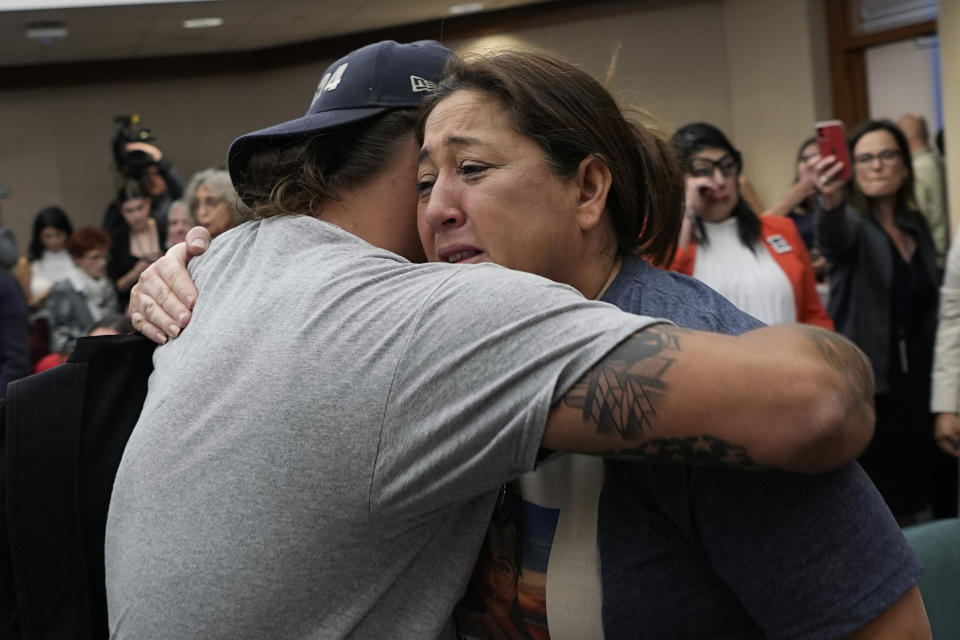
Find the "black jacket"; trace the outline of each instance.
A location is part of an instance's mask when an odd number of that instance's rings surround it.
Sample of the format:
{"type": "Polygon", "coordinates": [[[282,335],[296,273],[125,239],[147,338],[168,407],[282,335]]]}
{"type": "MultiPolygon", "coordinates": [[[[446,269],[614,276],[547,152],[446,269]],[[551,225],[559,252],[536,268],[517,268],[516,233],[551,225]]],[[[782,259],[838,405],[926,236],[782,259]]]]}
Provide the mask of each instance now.
{"type": "MultiPolygon", "coordinates": [[[[831,211],[817,211],[816,238],[817,245],[830,264],[829,274],[830,290],[828,309],[837,330],[855,342],[872,360],[878,394],[889,391],[888,374],[890,368],[891,302],[894,262],[893,250],[888,233],[878,224],[848,207],[831,211]]],[[[927,225],[923,217],[897,214],[896,225],[916,237],[918,254],[922,267],[936,287],[939,282],[934,244],[927,225]]],[[[921,335],[917,336],[926,351],[932,352],[937,320],[937,305],[933,304],[922,310],[921,335]]]]}
{"type": "Polygon", "coordinates": [[[140,413],[152,367],[153,344],[140,335],[81,338],[66,364],[8,384],[7,399],[0,404],[0,497],[4,498],[0,515],[0,638],[30,638],[34,640],[77,640],[108,638],[104,565],[104,541],[106,521],[113,481],[126,443],[140,413]]]}

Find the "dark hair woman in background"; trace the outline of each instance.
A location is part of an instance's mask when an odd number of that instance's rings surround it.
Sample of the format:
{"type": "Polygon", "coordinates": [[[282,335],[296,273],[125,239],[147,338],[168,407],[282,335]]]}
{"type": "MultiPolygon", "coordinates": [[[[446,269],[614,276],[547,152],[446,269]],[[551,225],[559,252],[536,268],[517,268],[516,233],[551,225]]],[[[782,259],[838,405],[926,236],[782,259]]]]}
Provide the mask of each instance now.
{"type": "Polygon", "coordinates": [[[121,308],[125,308],[129,299],[129,292],[139,276],[148,265],[162,255],[165,237],[162,238],[157,222],[150,215],[150,196],[136,180],[127,180],[119,191],[116,203],[122,216],[122,225],[112,234],[108,272],[116,287],[120,300],[121,308]]]}
{"type": "MultiPolygon", "coordinates": [[[[867,121],[851,133],[849,140],[854,175],[846,184],[835,177],[841,168],[831,155],[815,164],[822,206],[817,215],[817,242],[830,264],[830,311],[839,330],[858,344],[872,360],[876,379],[876,435],[860,460],[901,524],[910,524],[931,502],[931,469],[944,454],[935,451],[932,436],[932,420],[929,408],[931,367],[938,306],[938,278],[933,241],[924,218],[913,202],[913,177],[908,145],[902,133],[891,121],[867,121]]],[[[956,480],[954,476],[951,498],[934,501],[934,516],[956,515],[956,480]]]]}
{"type": "Polygon", "coordinates": [[[66,278],[73,269],[73,262],[66,248],[66,243],[73,231],[73,227],[67,215],[59,206],[51,206],[41,209],[35,216],[28,256],[30,263],[30,305],[34,307],[42,302],[50,292],[54,284],[66,278]]]}
{"type": "Polygon", "coordinates": [[[772,208],[766,211],[762,215],[779,215],[788,217],[793,220],[807,248],[817,278],[817,290],[825,307],[828,299],[828,287],[826,280],[828,265],[815,243],[815,219],[817,190],[816,185],[816,176],[813,166],[820,157],[816,138],[812,136],[802,142],[797,152],[793,183],[786,195],[772,208]]]}
{"type": "Polygon", "coordinates": [[[807,323],[829,328],[834,328],[815,290],[815,274],[804,243],[791,220],[777,216],[759,217],[740,196],[737,179],[742,169],[742,156],[720,130],[706,123],[692,123],[680,128],[673,136],[673,142],[683,164],[686,188],[686,210],[676,254],[670,268],[701,280],[722,294],[740,308],[768,324],[807,323]]]}
{"type": "Polygon", "coordinates": [[[815,247],[814,238],[814,215],[816,208],[816,198],[817,194],[816,177],[813,166],[820,156],[815,137],[810,137],[802,142],[796,156],[796,166],[792,186],[783,199],[772,208],[764,212],[765,215],[776,215],[787,216],[793,220],[808,249],[812,251],[815,247]]]}

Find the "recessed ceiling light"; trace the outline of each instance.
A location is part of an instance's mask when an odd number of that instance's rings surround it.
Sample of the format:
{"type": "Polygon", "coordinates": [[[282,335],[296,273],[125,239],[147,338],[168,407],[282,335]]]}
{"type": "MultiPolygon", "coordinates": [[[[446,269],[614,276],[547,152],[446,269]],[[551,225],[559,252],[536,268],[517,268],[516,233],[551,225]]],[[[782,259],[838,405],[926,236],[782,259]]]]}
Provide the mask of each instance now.
{"type": "Polygon", "coordinates": [[[478,12],[484,10],[484,4],[481,2],[473,2],[469,3],[464,3],[450,6],[448,12],[453,15],[460,15],[478,12]]]}
{"type": "Polygon", "coordinates": [[[65,38],[68,34],[67,29],[63,23],[55,22],[37,22],[28,24],[26,30],[26,38],[35,40],[49,41],[56,38],[65,38]]]}
{"type": "Polygon", "coordinates": [[[188,19],[183,22],[183,27],[187,29],[202,29],[218,27],[224,23],[223,19],[219,17],[205,17],[203,18],[198,18],[188,19]]]}

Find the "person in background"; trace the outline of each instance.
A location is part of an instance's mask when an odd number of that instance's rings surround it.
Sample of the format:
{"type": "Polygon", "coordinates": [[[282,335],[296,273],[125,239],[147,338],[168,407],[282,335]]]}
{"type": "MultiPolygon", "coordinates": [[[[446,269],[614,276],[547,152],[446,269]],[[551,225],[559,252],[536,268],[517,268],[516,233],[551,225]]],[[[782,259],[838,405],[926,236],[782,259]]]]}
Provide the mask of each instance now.
{"type": "Polygon", "coordinates": [[[673,136],[673,142],[684,168],[686,195],[686,211],[679,235],[678,247],[670,268],[705,282],[741,309],[768,324],[808,323],[832,329],[833,324],[823,307],[815,288],[815,273],[803,242],[792,220],[777,216],[759,217],[740,196],[737,179],[742,169],[742,156],[720,130],[706,123],[692,123],[678,129],[673,136]]]}
{"type": "Polygon", "coordinates": [[[73,269],[73,262],[66,248],[66,243],[73,231],[73,227],[68,216],[59,206],[49,206],[39,211],[34,218],[31,240],[28,250],[30,281],[30,295],[28,302],[31,308],[36,308],[42,304],[56,283],[68,277],[73,269]]]}
{"type": "Polygon", "coordinates": [[[150,198],[137,181],[127,180],[119,191],[116,202],[123,219],[123,224],[111,237],[108,273],[113,281],[118,293],[121,306],[125,308],[130,290],[139,276],[148,265],[163,254],[165,235],[161,236],[156,221],[150,216],[150,198]]]}
{"type": "MultiPolygon", "coordinates": [[[[956,458],[960,457],[960,372],[960,243],[956,236],[949,250],[942,285],[940,291],[940,305],[936,336],[932,378],[931,409],[934,415],[934,438],[938,447],[954,460],[943,462],[942,479],[936,481],[935,491],[947,492],[944,502],[950,502],[950,487],[956,488],[959,483],[956,458]]],[[[958,496],[954,494],[953,498],[954,504],[958,496]]]]}
{"type": "Polygon", "coordinates": [[[0,270],[0,400],[6,396],[7,383],[30,374],[30,361],[28,353],[28,315],[26,302],[22,290],[14,277],[5,270],[0,270]]]}
{"type": "Polygon", "coordinates": [[[91,337],[127,334],[134,331],[131,321],[127,316],[121,313],[113,313],[105,316],[90,327],[87,336],[91,337]]]}
{"type": "MultiPolygon", "coordinates": [[[[876,434],[860,460],[901,525],[912,524],[920,512],[931,506],[931,471],[937,451],[931,439],[930,384],[938,304],[936,250],[925,219],[913,200],[913,168],[909,160],[909,146],[901,130],[889,120],[867,121],[850,133],[849,141],[854,177],[847,182],[834,178],[843,167],[830,155],[814,164],[820,196],[817,214],[817,243],[830,265],[830,311],[838,330],[858,344],[870,356],[876,376],[876,434]]],[[[951,510],[946,505],[934,506],[935,515],[947,515],[951,510]]]]}
{"type": "Polygon", "coordinates": [[[166,227],[168,218],[169,208],[173,201],[183,196],[183,186],[172,167],[163,158],[159,149],[153,145],[142,143],[132,143],[127,147],[140,148],[151,158],[144,168],[141,183],[151,202],[151,215],[163,231],[166,227]]]}
{"type": "MultiPolygon", "coordinates": [[[[0,206],[0,271],[8,271],[14,278],[21,290],[25,299],[30,299],[30,270],[29,263],[25,257],[20,256],[17,246],[15,235],[12,230],[3,225],[3,210],[0,206]]],[[[7,197],[8,191],[0,186],[0,199],[7,197]]]]}
{"type": "Polygon", "coordinates": [[[170,206],[168,213],[168,226],[166,246],[171,247],[181,242],[185,241],[187,231],[197,223],[192,215],[190,205],[184,200],[175,200],[170,206]]]}
{"type": "Polygon", "coordinates": [[[111,241],[104,231],[92,227],[85,227],[73,233],[67,242],[67,247],[75,266],[69,276],[56,284],[47,299],[46,306],[50,323],[50,343],[52,352],[70,351],[79,337],[84,335],[94,323],[108,314],[118,313],[120,309],[112,283],[106,274],[106,267],[109,256],[111,241]]]}
{"type": "Polygon", "coordinates": [[[228,172],[224,170],[210,168],[199,172],[192,177],[188,186],[185,197],[198,224],[208,229],[213,238],[239,224],[244,206],[239,199],[228,172]]]}
{"type": "Polygon", "coordinates": [[[13,268],[17,263],[19,256],[16,245],[15,237],[11,229],[0,226],[0,269],[9,270],[13,268]]]}
{"type": "MultiPolygon", "coordinates": [[[[113,313],[105,316],[91,326],[85,335],[92,337],[110,335],[125,334],[133,331],[133,327],[128,317],[119,313],[113,313]]],[[[70,354],[70,349],[64,349],[50,354],[39,360],[33,369],[33,373],[40,373],[66,362],[70,354]]]]}
{"type": "Polygon", "coordinates": [[[815,225],[814,221],[815,203],[817,191],[813,169],[813,165],[819,158],[819,152],[815,137],[810,137],[802,142],[797,153],[793,184],[787,194],[778,203],[768,210],[764,211],[763,215],[777,215],[789,217],[795,223],[798,232],[803,239],[806,247],[811,251],[815,249],[814,235],[815,225]]]}
{"type": "MultiPolygon", "coordinates": [[[[160,149],[151,143],[135,141],[123,144],[124,152],[117,157],[119,176],[122,184],[131,179],[139,183],[141,189],[150,201],[150,214],[160,228],[160,238],[165,238],[169,205],[175,200],[183,197],[184,192],[183,185],[176,171],[164,157],[160,149]]],[[[112,236],[123,228],[123,216],[115,199],[107,208],[101,226],[112,236]]]]}
{"type": "Polygon", "coordinates": [[[914,178],[914,196],[920,211],[925,217],[936,248],[936,262],[939,269],[943,270],[950,241],[950,225],[947,201],[945,173],[942,158],[931,148],[926,120],[923,116],[912,114],[905,114],[897,121],[897,125],[907,139],[914,178]]]}
{"type": "MultiPolygon", "coordinates": [[[[0,207],[0,270],[12,270],[17,263],[20,257],[17,248],[15,236],[12,230],[2,225],[2,207],[0,207]]],[[[0,188],[0,198],[6,197],[7,192],[5,188],[0,188]]]]}
{"type": "Polygon", "coordinates": [[[812,165],[819,159],[819,150],[814,136],[802,141],[797,153],[793,185],[781,201],[772,208],[766,211],[761,215],[777,215],[786,216],[793,220],[804,242],[816,275],[818,293],[825,307],[829,290],[826,281],[828,266],[826,261],[815,244],[815,214],[817,192],[812,165]]]}
{"type": "Polygon", "coordinates": [[[30,242],[26,256],[20,257],[13,271],[24,295],[28,308],[28,349],[31,366],[50,352],[50,328],[44,304],[55,283],[67,277],[73,270],[73,262],[65,245],[73,229],[70,219],[60,207],[50,206],[39,211],[34,218],[30,242]]]}

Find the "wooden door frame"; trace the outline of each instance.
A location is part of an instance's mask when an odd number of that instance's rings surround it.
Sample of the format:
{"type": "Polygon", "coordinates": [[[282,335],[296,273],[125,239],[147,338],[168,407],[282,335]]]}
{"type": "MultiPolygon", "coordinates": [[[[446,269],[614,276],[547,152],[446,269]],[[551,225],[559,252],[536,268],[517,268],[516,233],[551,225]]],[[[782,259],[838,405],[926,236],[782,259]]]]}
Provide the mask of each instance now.
{"type": "Polygon", "coordinates": [[[866,34],[860,32],[857,28],[857,16],[859,8],[859,0],[823,0],[827,31],[834,116],[844,122],[848,129],[869,118],[865,54],[867,48],[913,38],[937,34],[937,20],[930,20],[914,24],[866,34]]]}

